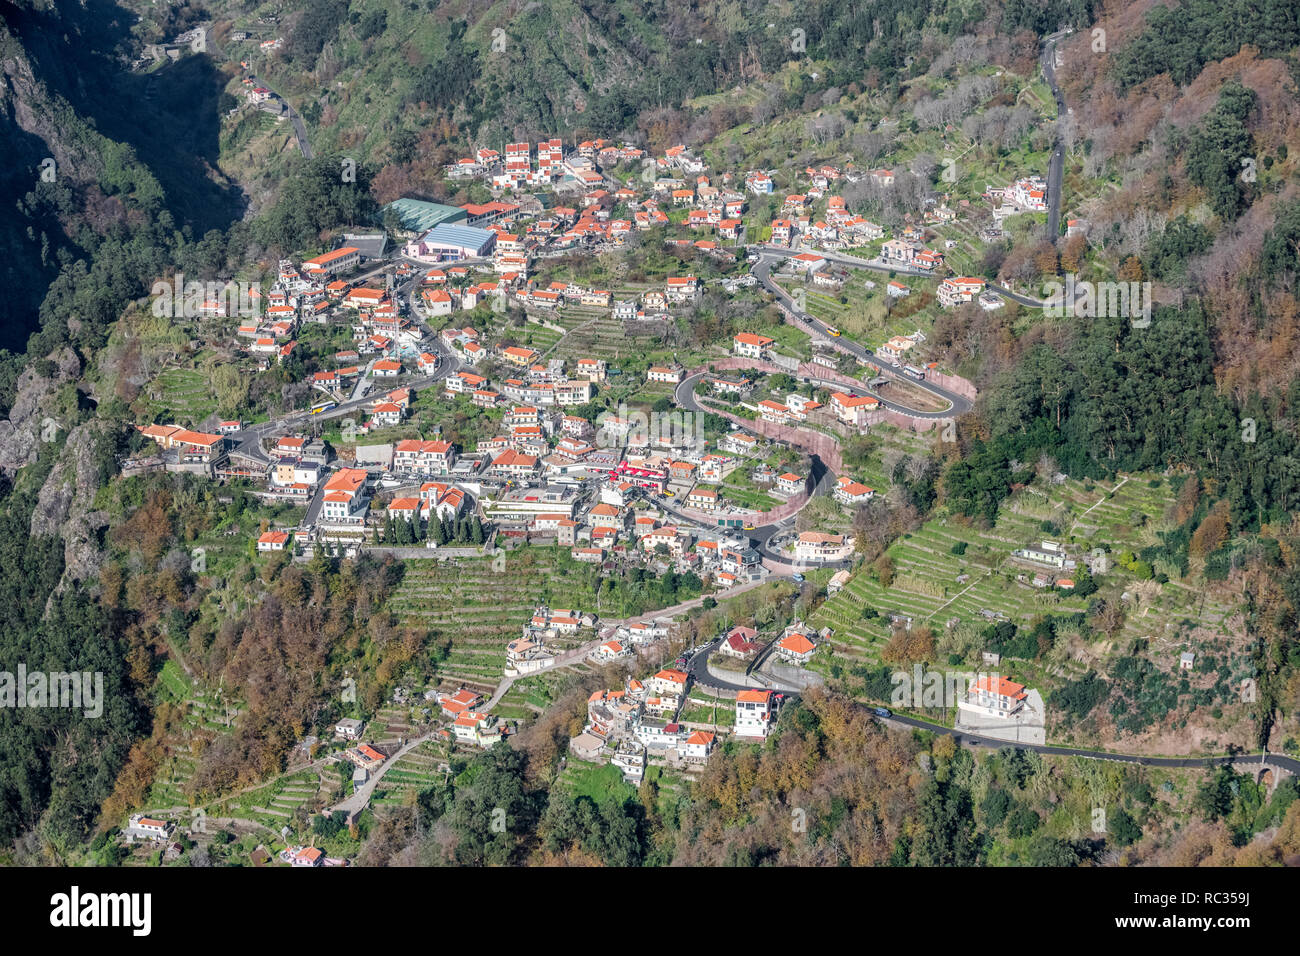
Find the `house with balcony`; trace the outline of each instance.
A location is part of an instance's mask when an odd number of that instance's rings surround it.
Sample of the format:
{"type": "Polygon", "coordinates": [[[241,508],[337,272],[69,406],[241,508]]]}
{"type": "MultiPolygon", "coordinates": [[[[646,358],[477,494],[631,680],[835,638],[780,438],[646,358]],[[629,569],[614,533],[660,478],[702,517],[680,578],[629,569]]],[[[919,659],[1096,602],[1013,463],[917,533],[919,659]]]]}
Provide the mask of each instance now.
{"type": "Polygon", "coordinates": [[[735,335],[733,342],[733,350],[736,355],[757,359],[761,359],[766,349],[774,343],[773,339],[759,334],[744,332],[735,335]]]}
{"type": "Polygon", "coordinates": [[[770,733],[773,726],[776,713],[773,692],[767,690],[747,689],[738,692],[736,699],[734,733],[739,737],[765,739],[770,733]]]}
{"type": "Polygon", "coordinates": [[[972,682],[965,695],[958,702],[958,709],[979,718],[1012,718],[1021,713],[1028,698],[1025,687],[1005,677],[984,675],[972,682]]]}
{"type": "Polygon", "coordinates": [[[364,469],[344,468],[333,473],[324,486],[324,497],[321,514],[324,521],[333,524],[363,525],[367,507],[366,485],[368,476],[364,469]]]}
{"type": "Polygon", "coordinates": [[[945,308],[949,308],[972,301],[983,292],[986,284],[984,279],[970,277],[948,277],[940,282],[937,292],[938,302],[945,308]]]}
{"type": "Polygon", "coordinates": [[[839,534],[811,531],[799,533],[795,546],[795,559],[801,563],[823,563],[843,560],[852,556],[855,538],[839,534]]]}

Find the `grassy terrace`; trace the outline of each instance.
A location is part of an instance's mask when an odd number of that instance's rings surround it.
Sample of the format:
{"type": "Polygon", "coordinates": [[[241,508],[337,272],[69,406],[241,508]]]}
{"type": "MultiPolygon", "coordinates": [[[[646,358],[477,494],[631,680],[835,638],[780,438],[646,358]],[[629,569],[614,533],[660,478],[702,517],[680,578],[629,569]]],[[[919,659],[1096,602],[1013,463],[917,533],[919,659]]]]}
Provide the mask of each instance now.
{"type": "Polygon", "coordinates": [[[259,788],[232,796],[209,810],[209,816],[236,817],[254,821],[277,831],[286,824],[291,825],[296,812],[311,813],[325,804],[337,779],[324,778],[315,768],[306,768],[296,772],[277,777],[259,788]]]}
{"type": "Polygon", "coordinates": [[[722,698],[717,698],[697,687],[691,690],[679,716],[680,721],[694,724],[713,725],[718,729],[729,731],[735,724],[735,701],[722,698]]]}
{"type": "Polygon", "coordinates": [[[604,359],[608,362],[643,356],[660,346],[663,323],[639,323],[638,334],[629,334],[627,323],[620,319],[614,319],[608,310],[574,310],[568,310],[563,322],[571,330],[556,349],[555,356],[573,360],[586,357],[604,359]]]}
{"type": "MultiPolygon", "coordinates": [[[[934,298],[935,281],[903,276],[897,278],[912,290],[910,296],[900,300],[891,300],[885,290],[890,279],[886,274],[850,271],[848,280],[838,292],[816,289],[810,286],[805,288],[807,312],[840,329],[846,336],[876,349],[894,336],[908,335],[919,329],[928,333],[939,308],[934,298]],[[865,286],[866,280],[876,282],[874,290],[865,286]]],[[[788,283],[788,289],[803,288],[795,283],[788,283]]]]}
{"type": "Polygon", "coordinates": [[[892,467],[887,467],[886,462],[893,462],[902,456],[926,456],[934,436],[919,434],[886,423],[871,427],[868,440],[873,446],[865,460],[860,463],[855,459],[846,460],[844,471],[848,476],[879,491],[887,490],[892,484],[892,467]]]}
{"type": "Polygon", "coordinates": [[[752,481],[747,468],[737,468],[723,480],[722,493],[728,504],[743,508],[766,511],[776,507],[782,503],[782,499],[768,493],[752,481]]]}
{"type": "Polygon", "coordinates": [[[447,766],[451,746],[442,742],[426,741],[396,762],[384,775],[372,797],[372,804],[376,809],[403,805],[410,799],[410,795],[445,779],[443,768],[447,766]]]}
{"type": "MultiPolygon", "coordinates": [[[[956,618],[958,629],[982,630],[988,622],[982,612],[998,613],[1021,625],[1044,613],[1065,614],[1086,610],[1087,599],[1020,584],[1014,576],[1034,572],[1005,562],[1011,551],[1045,538],[1065,542],[1076,557],[1094,546],[1108,546],[1115,553],[1156,543],[1155,531],[1165,529],[1160,517],[1174,499],[1167,482],[1150,489],[1145,475],[1125,483],[1112,497],[1109,486],[1088,487],[1073,479],[1046,492],[1036,486],[1018,491],[1004,507],[994,528],[978,530],[942,516],[896,542],[888,551],[896,567],[893,585],[884,589],[868,569],[859,570],[843,591],[823,604],[810,623],[834,628],[833,642],[847,663],[875,662],[890,632],[889,613],[905,614],[941,633],[950,619],[956,618]],[[1061,533],[1043,531],[1042,521],[1055,521],[1061,533]],[[861,613],[868,606],[883,616],[868,620],[861,613]],[[968,544],[963,556],[951,554],[958,541],[968,544]],[[970,575],[963,584],[956,581],[959,574],[970,575]]],[[[1173,578],[1167,585],[1135,581],[1128,572],[1115,566],[1098,580],[1101,595],[1114,599],[1127,590],[1135,596],[1122,631],[1114,639],[1095,648],[1098,654],[1130,646],[1133,639],[1146,638],[1156,644],[1166,637],[1164,622],[1181,621],[1227,636],[1225,621],[1233,609],[1208,598],[1191,580],[1179,581],[1169,568],[1156,567],[1173,578]]],[[[1071,659],[1060,664],[1056,678],[1078,676],[1090,663],[1071,659]]],[[[818,658],[819,670],[829,666],[826,658],[818,658]]],[[[1021,668],[1020,677],[1033,678],[1021,668]]]]}
{"type": "Polygon", "coordinates": [[[215,406],[215,397],[209,385],[208,377],[202,370],[194,368],[168,368],[158,374],[147,388],[149,413],[154,416],[167,411],[178,422],[196,424],[212,412],[215,406]]]}
{"type": "MultiPolygon", "coordinates": [[[[481,690],[492,690],[502,678],[506,644],[517,636],[537,605],[595,611],[596,597],[578,575],[570,575],[558,548],[528,548],[506,554],[504,571],[494,571],[493,558],[463,559],[445,563],[422,559],[408,560],[403,583],[389,603],[402,622],[428,628],[450,641],[450,657],[438,667],[443,683],[464,683],[481,690]]],[[[567,642],[575,646],[593,637],[588,631],[567,642]]]]}

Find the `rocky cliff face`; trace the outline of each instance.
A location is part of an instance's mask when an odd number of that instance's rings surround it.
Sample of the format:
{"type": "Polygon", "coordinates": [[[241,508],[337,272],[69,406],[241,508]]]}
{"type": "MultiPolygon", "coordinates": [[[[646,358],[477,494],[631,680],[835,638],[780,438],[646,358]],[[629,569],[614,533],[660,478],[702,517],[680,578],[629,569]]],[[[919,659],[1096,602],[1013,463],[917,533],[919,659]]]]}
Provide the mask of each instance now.
{"type": "Polygon", "coordinates": [[[104,560],[99,535],[108,527],[108,515],[93,509],[93,501],[98,485],[94,454],[102,424],[90,421],[76,427],[68,434],[58,461],[40,490],[31,521],[31,536],[58,535],[64,540],[65,573],[57,590],[96,578],[104,560]]]}
{"type": "Polygon", "coordinates": [[[19,378],[17,393],[9,418],[0,422],[0,473],[12,479],[20,469],[37,461],[44,443],[58,445],[57,459],[37,494],[30,525],[30,536],[59,536],[65,544],[65,572],[59,588],[95,579],[103,562],[100,536],[108,524],[108,515],[93,510],[93,501],[99,483],[94,453],[104,424],[95,421],[83,423],[68,430],[54,412],[55,393],[65,384],[79,379],[83,365],[71,349],[64,349],[50,357],[54,364],[54,375],[44,378],[30,367],[19,378]]]}
{"type": "Polygon", "coordinates": [[[19,469],[36,461],[42,440],[58,440],[62,438],[55,418],[50,412],[56,390],[67,382],[77,380],[82,372],[82,363],[72,349],[65,348],[48,357],[53,361],[55,367],[53,377],[45,377],[29,366],[19,377],[15,398],[8,419],[0,420],[0,473],[12,479],[19,469]]]}

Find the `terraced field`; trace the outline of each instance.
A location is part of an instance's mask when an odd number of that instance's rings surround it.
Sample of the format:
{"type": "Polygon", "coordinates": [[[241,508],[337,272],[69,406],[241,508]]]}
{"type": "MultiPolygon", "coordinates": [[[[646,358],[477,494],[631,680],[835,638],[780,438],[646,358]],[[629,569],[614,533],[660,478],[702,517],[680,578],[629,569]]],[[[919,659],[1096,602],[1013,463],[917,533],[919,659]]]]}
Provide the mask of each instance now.
{"type": "Polygon", "coordinates": [[[164,411],[169,413],[177,421],[193,425],[211,413],[216,399],[209,387],[207,377],[202,371],[195,369],[169,368],[160,373],[147,387],[149,413],[155,416],[164,411]]]}
{"type": "Polygon", "coordinates": [[[551,328],[544,326],[538,322],[529,321],[525,326],[522,344],[544,354],[550,351],[562,337],[562,333],[551,328]]]}
{"type": "Polygon", "coordinates": [[[659,346],[662,325],[658,323],[639,323],[635,329],[620,319],[616,319],[606,310],[591,311],[573,310],[564,320],[566,324],[573,321],[573,327],[556,349],[554,355],[570,360],[585,357],[601,358],[609,362],[642,355],[659,346]]]}
{"type": "Polygon", "coordinates": [[[436,717],[438,713],[437,707],[431,703],[426,703],[421,700],[410,706],[400,705],[389,705],[382,707],[368,725],[365,735],[367,740],[372,740],[381,746],[388,744],[396,745],[401,740],[416,737],[427,731],[428,726],[415,722],[423,715],[418,712],[424,708],[429,708],[432,716],[436,717]]]}
{"type": "Polygon", "coordinates": [[[309,814],[324,806],[334,785],[333,780],[326,782],[319,771],[313,768],[305,769],[275,778],[259,788],[230,797],[209,809],[208,815],[214,817],[231,817],[251,820],[277,831],[285,825],[294,826],[293,819],[298,812],[309,814]]]}
{"type": "Polygon", "coordinates": [[[887,462],[891,463],[903,456],[925,456],[934,437],[926,434],[920,434],[888,424],[880,424],[871,428],[868,440],[875,446],[867,462],[859,466],[846,466],[845,472],[855,480],[881,491],[892,486],[892,468],[887,468],[887,462]]]}
{"type": "MultiPolygon", "coordinates": [[[[442,684],[464,684],[488,693],[498,685],[504,669],[506,644],[520,634],[520,629],[538,605],[548,604],[552,607],[595,610],[595,598],[583,580],[561,568],[558,549],[530,547],[506,554],[504,571],[494,571],[494,558],[461,559],[451,562],[418,559],[407,562],[406,576],[389,605],[403,622],[431,629],[451,642],[450,657],[439,667],[442,684]]],[[[594,636],[589,631],[567,641],[552,642],[559,648],[575,647],[594,636]]]]}
{"type": "Polygon", "coordinates": [[[445,780],[450,752],[450,745],[441,742],[427,741],[402,757],[384,774],[372,797],[372,806],[377,810],[385,807],[402,806],[411,798],[411,794],[427,788],[435,783],[445,780]]]}
{"type": "MultiPolygon", "coordinates": [[[[991,620],[1006,619],[1024,625],[1042,613],[1065,614],[1087,610],[1087,599],[1021,583],[1015,577],[1035,572],[1007,561],[1011,551],[1046,538],[1064,542],[1076,558],[1096,546],[1110,547],[1112,555],[1156,543],[1156,531],[1166,527],[1161,517],[1174,498],[1167,482],[1150,489],[1146,476],[1124,482],[1112,495],[1106,487],[1088,488],[1072,480],[1052,487],[1049,494],[1034,486],[1017,492],[1003,508],[996,526],[984,532],[948,518],[938,518],[896,542],[888,551],[895,565],[895,579],[886,589],[865,568],[855,574],[846,588],[816,611],[811,624],[834,628],[833,641],[850,663],[875,660],[891,629],[889,614],[900,614],[941,631],[956,618],[955,627],[982,630],[991,620]],[[863,609],[870,607],[882,616],[864,620],[863,609]],[[1061,533],[1043,530],[1044,521],[1053,521],[1061,533]],[[965,554],[953,555],[952,547],[965,541],[965,554]]],[[[1097,581],[1106,596],[1128,594],[1126,623],[1111,646],[1127,646],[1133,638],[1162,640],[1171,626],[1201,626],[1227,635],[1226,621],[1233,611],[1172,574],[1168,585],[1135,581],[1127,571],[1114,567],[1097,581]]],[[[1084,664],[1071,661],[1066,666],[1069,672],[1086,669],[1084,664]]]]}
{"type": "Polygon", "coordinates": [[[219,699],[198,689],[175,661],[170,659],[164,662],[157,691],[159,700],[185,707],[186,713],[182,721],[183,731],[169,743],[166,756],[160,766],[146,801],[148,808],[188,807],[190,801],[185,791],[185,785],[193,774],[196,764],[190,745],[198,737],[225,733],[238,717],[240,710],[239,701],[219,699]]]}
{"type": "Polygon", "coordinates": [[[697,687],[689,693],[688,698],[679,715],[679,720],[693,724],[712,725],[717,730],[729,732],[735,725],[735,701],[722,698],[716,698],[697,687]]]}

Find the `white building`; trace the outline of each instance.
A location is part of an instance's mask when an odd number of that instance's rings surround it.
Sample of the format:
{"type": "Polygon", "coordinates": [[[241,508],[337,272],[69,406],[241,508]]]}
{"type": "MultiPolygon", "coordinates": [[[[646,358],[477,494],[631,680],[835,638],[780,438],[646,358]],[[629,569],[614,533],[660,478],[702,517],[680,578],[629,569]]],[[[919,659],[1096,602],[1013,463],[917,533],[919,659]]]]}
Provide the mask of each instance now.
{"type": "Polygon", "coordinates": [[[739,736],[765,738],[770,733],[774,718],[773,695],[771,691],[752,689],[738,692],[736,700],[735,725],[735,733],[739,736]]]}
{"type": "Polygon", "coordinates": [[[854,537],[838,534],[809,531],[799,534],[795,547],[795,557],[798,562],[805,563],[838,561],[847,558],[853,553],[854,537]]]}
{"type": "Polygon", "coordinates": [[[963,699],[958,702],[959,709],[981,717],[1009,718],[1020,712],[1024,706],[1027,696],[1024,686],[1002,676],[983,676],[972,683],[963,699]]]}

